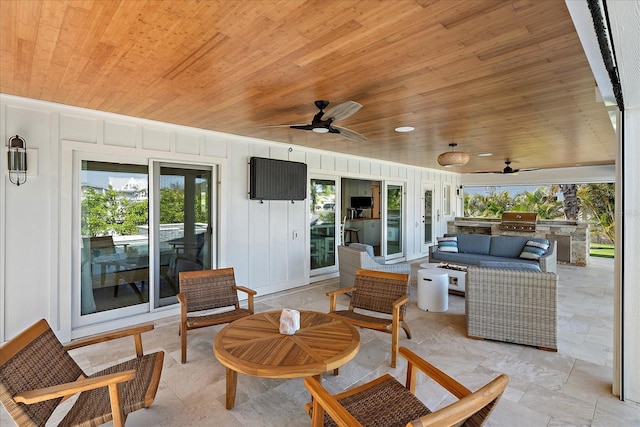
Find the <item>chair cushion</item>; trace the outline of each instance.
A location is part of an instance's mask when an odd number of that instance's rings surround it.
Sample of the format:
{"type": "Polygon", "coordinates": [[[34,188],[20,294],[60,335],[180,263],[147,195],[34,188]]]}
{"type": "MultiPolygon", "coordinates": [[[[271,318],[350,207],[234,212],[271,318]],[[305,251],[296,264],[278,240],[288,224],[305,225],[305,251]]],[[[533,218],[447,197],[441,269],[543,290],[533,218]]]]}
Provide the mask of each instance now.
{"type": "Polygon", "coordinates": [[[530,270],[538,272],[541,272],[541,269],[538,263],[521,262],[513,260],[515,261],[480,261],[478,265],[479,267],[492,268],[508,269],[521,270],[530,270]]]}
{"type": "Polygon", "coordinates": [[[489,254],[493,256],[512,258],[518,258],[524,246],[529,238],[520,236],[505,236],[493,235],[491,241],[490,250],[489,254]]]}
{"type": "Polygon", "coordinates": [[[374,251],[372,246],[367,244],[359,243],[350,243],[348,247],[362,252],[366,252],[371,256],[369,257],[374,258],[374,251]]]}
{"type": "Polygon", "coordinates": [[[456,235],[458,243],[458,252],[465,253],[477,254],[482,255],[489,255],[490,246],[492,235],[474,234],[470,234],[462,233],[456,235]]]}
{"type": "MultiPolygon", "coordinates": [[[[391,375],[387,374],[382,377],[382,381],[373,381],[371,386],[355,394],[338,399],[339,403],[364,426],[402,426],[432,412],[414,395],[391,375]]],[[[325,426],[336,426],[335,423],[325,411],[325,426]]]]}
{"type": "Polygon", "coordinates": [[[457,253],[458,249],[457,236],[451,236],[447,237],[438,237],[438,251],[443,252],[448,252],[457,253]]]}
{"type": "Polygon", "coordinates": [[[522,251],[519,256],[520,258],[527,259],[532,259],[537,260],[546,253],[549,247],[549,243],[547,241],[546,243],[530,240],[526,242],[526,243],[522,251]]]}

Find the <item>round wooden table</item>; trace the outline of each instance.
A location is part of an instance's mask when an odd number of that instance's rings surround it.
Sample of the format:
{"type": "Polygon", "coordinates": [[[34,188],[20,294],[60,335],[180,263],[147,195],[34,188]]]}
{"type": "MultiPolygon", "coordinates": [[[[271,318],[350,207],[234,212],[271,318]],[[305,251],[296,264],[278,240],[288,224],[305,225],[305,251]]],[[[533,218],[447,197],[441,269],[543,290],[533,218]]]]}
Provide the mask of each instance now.
{"type": "Polygon", "coordinates": [[[309,311],[300,311],[300,329],[293,335],[282,335],[279,331],[280,310],[255,314],[232,322],[219,331],[215,337],[213,347],[215,356],[226,368],[226,409],[234,408],[237,383],[237,373],[269,378],[292,378],[313,376],[320,380],[322,373],[337,369],[351,360],[358,353],[360,337],[358,332],[351,324],[324,313],[309,311]]]}

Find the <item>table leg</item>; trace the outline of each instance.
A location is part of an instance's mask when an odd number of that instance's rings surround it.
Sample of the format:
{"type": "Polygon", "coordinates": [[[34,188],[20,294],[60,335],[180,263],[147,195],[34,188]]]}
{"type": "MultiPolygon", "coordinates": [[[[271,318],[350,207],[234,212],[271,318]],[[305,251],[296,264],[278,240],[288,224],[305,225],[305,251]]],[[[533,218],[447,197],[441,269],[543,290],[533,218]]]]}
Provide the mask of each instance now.
{"type": "Polygon", "coordinates": [[[236,392],[237,384],[237,372],[229,368],[226,368],[226,409],[230,410],[234,407],[235,403],[236,392]]]}

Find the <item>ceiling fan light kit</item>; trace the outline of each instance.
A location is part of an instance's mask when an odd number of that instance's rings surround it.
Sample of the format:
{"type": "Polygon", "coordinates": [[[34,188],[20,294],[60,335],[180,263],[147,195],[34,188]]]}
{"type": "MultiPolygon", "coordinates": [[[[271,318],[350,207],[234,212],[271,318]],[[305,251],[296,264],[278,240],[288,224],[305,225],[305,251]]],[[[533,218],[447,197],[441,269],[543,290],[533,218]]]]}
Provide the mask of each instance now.
{"type": "Polygon", "coordinates": [[[437,160],[440,165],[446,167],[458,167],[463,166],[467,164],[469,160],[469,153],[454,150],[457,145],[458,144],[452,143],[448,145],[451,147],[451,151],[443,153],[439,155],[437,160]]]}

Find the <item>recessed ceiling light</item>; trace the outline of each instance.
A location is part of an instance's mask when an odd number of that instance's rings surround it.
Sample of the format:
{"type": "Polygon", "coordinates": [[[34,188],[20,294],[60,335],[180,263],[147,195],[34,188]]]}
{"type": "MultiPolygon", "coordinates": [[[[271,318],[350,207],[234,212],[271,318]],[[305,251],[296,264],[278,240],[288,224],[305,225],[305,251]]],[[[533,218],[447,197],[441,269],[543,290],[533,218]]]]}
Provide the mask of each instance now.
{"type": "Polygon", "coordinates": [[[480,157],[487,157],[492,156],[492,153],[481,153],[476,156],[480,157]]]}
{"type": "Polygon", "coordinates": [[[398,132],[402,133],[411,132],[415,130],[415,128],[411,126],[403,126],[395,128],[395,131],[398,132]]]}

